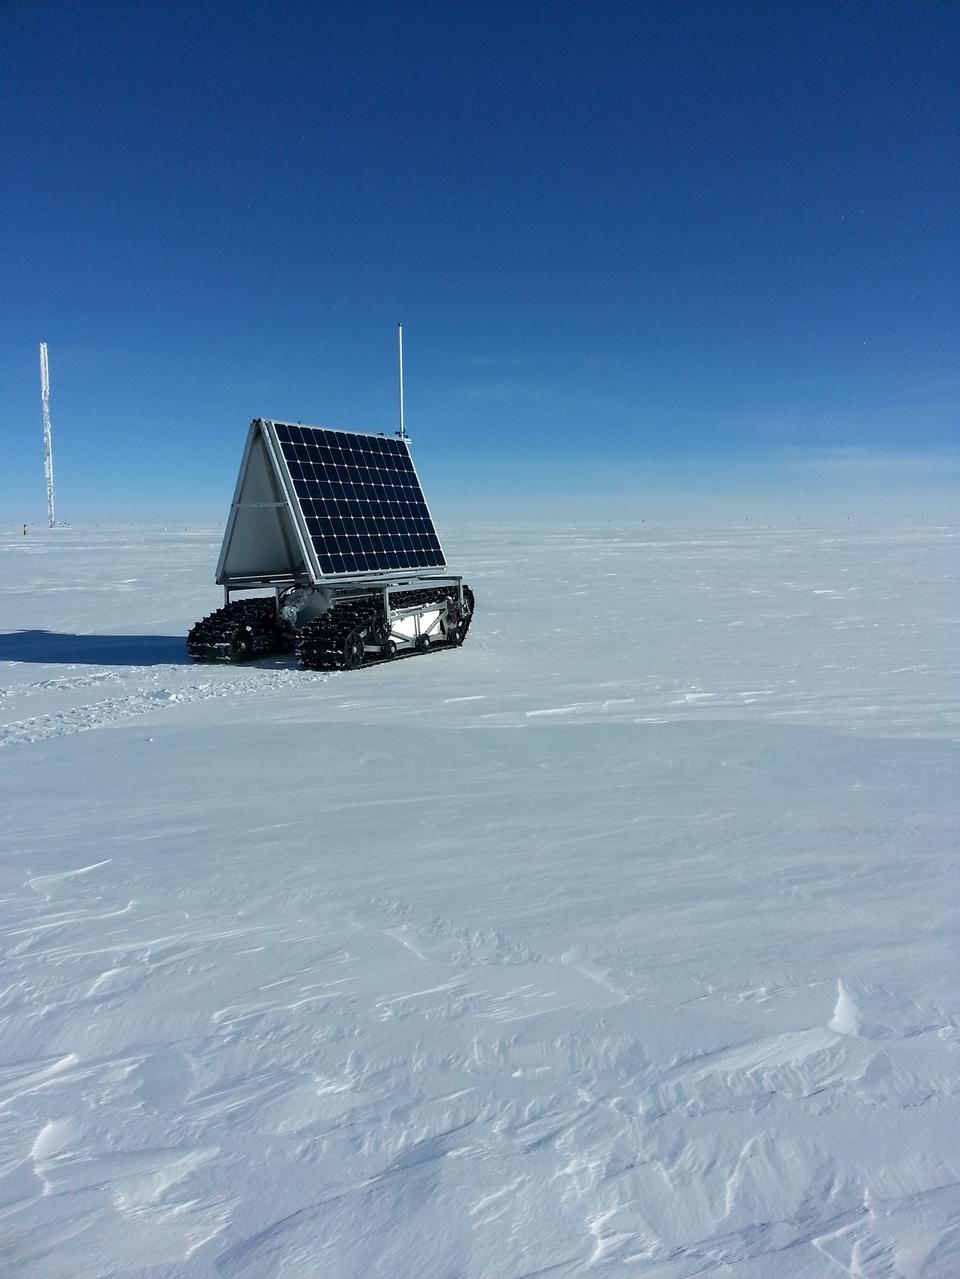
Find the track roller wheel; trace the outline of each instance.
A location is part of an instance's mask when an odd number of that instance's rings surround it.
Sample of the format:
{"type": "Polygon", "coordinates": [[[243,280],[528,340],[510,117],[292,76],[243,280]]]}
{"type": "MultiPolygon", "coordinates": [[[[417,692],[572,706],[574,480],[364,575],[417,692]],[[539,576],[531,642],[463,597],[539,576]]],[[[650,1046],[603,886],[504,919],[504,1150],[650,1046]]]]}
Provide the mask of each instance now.
{"type": "Polygon", "coordinates": [[[357,626],[348,636],[344,645],[344,654],[343,665],[344,669],[354,669],[362,663],[365,654],[364,635],[365,628],[357,626]]]}
{"type": "Polygon", "coordinates": [[[388,660],[392,659],[396,654],[397,650],[397,646],[394,640],[387,638],[382,644],[380,654],[381,658],[388,660]]]}
{"type": "Polygon", "coordinates": [[[431,639],[429,635],[425,633],[418,636],[416,640],[416,649],[421,652],[426,652],[431,646],[431,639]]]}
{"type": "Polygon", "coordinates": [[[235,630],[230,640],[230,649],[231,659],[235,662],[247,661],[252,656],[252,632],[250,626],[242,625],[235,630]]]}

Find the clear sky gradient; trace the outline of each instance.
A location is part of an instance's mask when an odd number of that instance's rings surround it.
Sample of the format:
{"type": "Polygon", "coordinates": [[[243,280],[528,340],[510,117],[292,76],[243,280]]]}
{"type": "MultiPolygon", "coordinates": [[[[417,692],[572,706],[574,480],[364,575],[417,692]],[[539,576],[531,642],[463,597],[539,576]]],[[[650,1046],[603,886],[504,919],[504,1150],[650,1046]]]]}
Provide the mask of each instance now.
{"type": "Polygon", "coordinates": [[[436,515],[457,518],[874,515],[944,518],[958,492],[960,6],[950,3],[259,3],[6,0],[0,7],[0,413],[0,520],[38,519],[44,511],[37,342],[49,342],[58,512],[64,520],[223,520],[249,419],[262,415],[371,431],[396,429],[395,322],[405,323],[408,431],[436,515]]]}

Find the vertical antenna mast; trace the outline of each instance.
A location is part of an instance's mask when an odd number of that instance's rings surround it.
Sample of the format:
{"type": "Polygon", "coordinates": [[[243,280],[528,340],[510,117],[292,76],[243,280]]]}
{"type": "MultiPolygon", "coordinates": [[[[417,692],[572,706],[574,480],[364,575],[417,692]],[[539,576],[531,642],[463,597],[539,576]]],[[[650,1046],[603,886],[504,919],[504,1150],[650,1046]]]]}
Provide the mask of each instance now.
{"type": "Polygon", "coordinates": [[[49,410],[49,375],[47,345],[45,342],[40,342],[40,369],[44,454],[44,469],[46,485],[48,524],[51,529],[55,526],[54,495],[51,426],[49,410]]]}
{"type": "Polygon", "coordinates": [[[402,324],[398,324],[398,350],[399,372],[399,428],[398,435],[400,439],[407,439],[404,426],[404,407],[403,384],[403,353],[402,324]]]}

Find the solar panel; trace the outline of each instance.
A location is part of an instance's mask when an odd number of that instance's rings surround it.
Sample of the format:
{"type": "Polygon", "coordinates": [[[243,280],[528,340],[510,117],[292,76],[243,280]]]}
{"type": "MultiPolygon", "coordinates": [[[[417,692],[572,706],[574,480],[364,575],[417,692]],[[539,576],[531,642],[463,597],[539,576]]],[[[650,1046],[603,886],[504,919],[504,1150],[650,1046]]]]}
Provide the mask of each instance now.
{"type": "Polygon", "coordinates": [[[324,576],[443,568],[446,562],[405,439],[276,422],[274,427],[282,456],[321,570],[324,576]]]}

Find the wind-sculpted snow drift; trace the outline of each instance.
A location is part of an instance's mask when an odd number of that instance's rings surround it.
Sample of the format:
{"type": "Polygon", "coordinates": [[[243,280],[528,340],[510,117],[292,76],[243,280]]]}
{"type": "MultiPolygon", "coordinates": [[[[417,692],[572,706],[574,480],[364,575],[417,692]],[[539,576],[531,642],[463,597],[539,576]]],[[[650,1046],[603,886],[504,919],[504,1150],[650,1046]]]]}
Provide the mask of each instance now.
{"type": "Polygon", "coordinates": [[[371,1275],[515,1279],[536,1274],[683,1277],[953,1276],[960,1273],[960,1135],[956,877],[956,649],[950,622],[951,530],[462,529],[455,553],[486,602],[467,646],[418,662],[331,675],[294,669],[289,659],[198,669],[163,646],[217,601],[203,585],[219,534],[61,530],[1,539],[4,635],[0,635],[0,930],[0,1271],[5,1279],[302,1279],[371,1275]]]}

